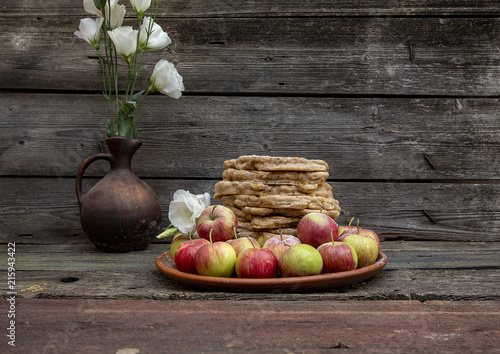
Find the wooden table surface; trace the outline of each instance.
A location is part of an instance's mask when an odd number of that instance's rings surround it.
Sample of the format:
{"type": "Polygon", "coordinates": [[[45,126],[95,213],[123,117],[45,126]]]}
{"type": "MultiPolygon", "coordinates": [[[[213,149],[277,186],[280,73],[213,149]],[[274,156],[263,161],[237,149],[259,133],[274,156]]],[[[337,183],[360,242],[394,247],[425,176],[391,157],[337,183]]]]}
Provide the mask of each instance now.
{"type": "MultiPolygon", "coordinates": [[[[500,242],[442,242],[384,241],[381,248],[389,260],[383,271],[367,281],[338,289],[305,293],[250,293],[206,291],[187,287],[168,279],[155,267],[154,260],[169,247],[165,244],[153,244],[145,251],[121,254],[101,253],[89,243],[66,245],[42,245],[16,244],[15,300],[16,346],[24,352],[64,353],[69,352],[145,353],[160,352],[238,352],[242,351],[269,352],[320,352],[336,349],[351,349],[356,352],[495,352],[500,344],[500,260],[497,255],[500,250],[500,242]]],[[[1,263],[8,263],[7,248],[2,246],[1,263]]]]}
{"type": "MultiPolygon", "coordinates": [[[[390,259],[383,271],[367,281],[343,288],[311,293],[255,293],[215,292],[188,288],[169,280],[156,269],[154,261],[169,245],[157,242],[142,252],[119,254],[98,253],[82,233],[75,191],[75,175],[82,160],[103,150],[107,112],[95,49],[74,35],[82,18],[89,17],[80,1],[3,1],[0,11],[0,265],[2,284],[0,352],[34,353],[303,352],[346,350],[351,352],[438,353],[498,352],[500,345],[500,176],[500,97],[500,8],[497,1],[401,0],[281,0],[265,1],[175,0],[161,1],[156,20],[174,41],[164,50],[147,53],[137,90],[148,88],[151,70],[160,58],[174,62],[187,87],[181,99],[173,100],[158,94],[149,95],[138,120],[139,139],[144,142],[132,161],[134,172],[155,190],[163,207],[164,227],[168,226],[168,206],[176,189],[197,193],[211,192],[221,178],[224,160],[244,155],[296,156],[325,160],[330,166],[328,181],[342,209],[338,224],[346,224],[353,216],[384,239],[381,249],[390,259]],[[10,320],[14,320],[15,348],[9,345],[10,320]],[[15,272],[9,272],[9,258],[15,258],[15,272]],[[16,253],[9,257],[10,243],[16,244],[16,253]]],[[[95,163],[85,172],[85,192],[109,171],[108,163],[95,163]]],[[[130,1],[119,1],[128,7],[124,24],[135,26],[136,21],[130,1]]]]}

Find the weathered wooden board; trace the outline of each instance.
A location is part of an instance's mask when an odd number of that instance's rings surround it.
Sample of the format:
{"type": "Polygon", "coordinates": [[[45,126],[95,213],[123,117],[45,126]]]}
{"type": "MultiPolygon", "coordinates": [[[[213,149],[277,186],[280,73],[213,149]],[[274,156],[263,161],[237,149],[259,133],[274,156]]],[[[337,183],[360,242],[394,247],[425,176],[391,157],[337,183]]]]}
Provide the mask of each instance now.
{"type": "Polygon", "coordinates": [[[386,270],[365,282],[338,289],[327,290],[315,293],[239,293],[215,292],[186,287],[169,279],[157,271],[136,270],[132,271],[82,271],[78,270],[38,271],[20,271],[16,280],[17,297],[21,298],[70,299],[125,299],[184,300],[273,300],[288,301],[307,300],[311,301],[334,300],[342,301],[349,300],[364,301],[411,300],[428,301],[432,300],[461,301],[482,301],[489,300],[500,301],[500,281],[498,268],[490,269],[400,269],[386,270]]]}
{"type": "MultiPolygon", "coordinates": [[[[498,180],[500,161],[500,128],[498,124],[499,99],[405,98],[320,98],[186,96],[176,100],[161,96],[148,97],[138,122],[139,138],[145,142],[134,157],[133,168],[138,175],[146,177],[221,179],[224,160],[247,154],[283,156],[299,156],[327,161],[330,166],[330,178],[338,180],[498,180]]],[[[106,112],[102,95],[73,95],[12,93],[0,95],[0,175],[74,176],[80,163],[88,156],[100,152],[99,143],[104,147],[106,112]]],[[[103,176],[109,168],[107,163],[96,163],[88,169],[85,176],[103,176]]]]}
{"type": "MultiPolygon", "coordinates": [[[[169,245],[159,244],[152,245],[145,251],[122,254],[118,253],[104,253],[98,251],[89,243],[85,245],[62,246],[65,251],[60,252],[61,246],[55,248],[58,252],[51,251],[51,245],[27,245],[17,244],[16,251],[16,271],[35,271],[43,269],[49,271],[79,271],[83,270],[102,271],[133,271],[156,270],[154,263],[158,256],[169,249],[169,245]]],[[[380,247],[390,260],[384,269],[388,270],[409,269],[484,269],[489,268],[500,269],[500,259],[496,256],[500,251],[500,242],[478,243],[463,242],[459,243],[433,242],[429,244],[425,242],[404,242],[384,241],[380,247]],[[407,248],[406,243],[412,245],[407,248]]],[[[1,257],[7,263],[7,255],[5,251],[1,257]]]]}
{"type": "MultiPolygon", "coordinates": [[[[254,17],[285,16],[389,16],[439,15],[443,16],[498,15],[500,11],[497,1],[493,0],[477,0],[473,2],[465,2],[461,0],[422,0],[417,2],[409,0],[389,0],[381,2],[376,0],[345,1],[311,0],[305,2],[301,0],[276,0],[272,2],[260,0],[250,2],[243,0],[236,0],[229,2],[214,0],[192,1],[174,0],[164,1],[160,1],[159,16],[185,17],[216,16],[233,16],[237,17],[250,16],[254,17]]],[[[81,16],[83,10],[80,2],[76,2],[72,0],[60,0],[56,3],[42,3],[37,0],[23,0],[22,5],[15,2],[3,4],[0,13],[5,15],[46,16],[62,15],[71,16],[81,16]]],[[[127,8],[127,14],[133,14],[132,10],[127,1],[121,1],[127,8]]]]}
{"type": "Polygon", "coordinates": [[[253,301],[236,302],[214,301],[182,301],[120,300],[110,301],[88,300],[39,300],[19,300],[18,324],[16,346],[27,352],[96,352],[122,353],[169,352],[231,352],[248,351],[262,353],[274,351],[311,352],[345,349],[363,352],[490,352],[500,345],[500,333],[497,325],[500,320],[500,302],[422,302],[414,301],[361,302],[253,301]]]}
{"type": "MultiPolygon", "coordinates": [[[[345,224],[353,217],[360,219],[363,226],[374,229],[382,238],[409,238],[433,240],[476,241],[490,241],[499,240],[500,230],[498,195],[500,195],[500,184],[413,183],[373,182],[332,182],[334,196],[338,199],[343,211],[337,222],[345,224]]],[[[71,242],[76,233],[76,242],[81,242],[79,215],[73,178],[0,178],[0,187],[2,197],[0,204],[0,239],[6,241],[45,243],[62,243],[71,242]]],[[[164,227],[168,226],[168,206],[176,189],[184,189],[196,193],[211,192],[216,181],[212,180],[187,180],[151,179],[146,182],[157,192],[164,211],[164,227]]],[[[85,191],[97,180],[86,180],[85,191]]]]}
{"type": "MultiPolygon", "coordinates": [[[[172,300],[176,299],[195,300],[273,300],[287,301],[306,300],[316,301],[329,300],[450,300],[500,300],[500,264],[497,256],[500,249],[500,243],[450,242],[387,242],[382,242],[382,249],[390,260],[382,272],[364,282],[338,289],[325,290],[320,292],[290,293],[275,292],[263,293],[214,292],[188,287],[170,280],[156,269],[154,261],[161,253],[168,250],[168,245],[152,245],[145,251],[126,254],[110,254],[99,252],[91,245],[16,245],[16,281],[15,290],[19,298],[56,298],[143,299],[172,300]]],[[[7,252],[0,254],[1,262],[7,263],[7,252]]],[[[7,292],[7,282],[3,286],[7,292]]]]}
{"type": "MultiPolygon", "coordinates": [[[[498,38],[500,34],[500,19],[493,17],[444,18],[434,17],[289,17],[262,17],[223,18],[219,17],[157,19],[174,40],[169,49],[150,53],[145,61],[152,66],[161,58],[166,58],[176,63],[185,83],[187,93],[321,95],[428,95],[451,96],[498,96],[500,85],[496,79],[500,73],[498,50],[498,38]]],[[[4,16],[0,33],[0,89],[83,90],[99,91],[103,83],[93,47],[73,35],[79,24],[79,16],[26,16],[22,14],[4,16]]],[[[148,88],[149,76],[145,71],[137,88],[148,88]]],[[[80,18],[87,16],[82,10],[80,18]]]]}

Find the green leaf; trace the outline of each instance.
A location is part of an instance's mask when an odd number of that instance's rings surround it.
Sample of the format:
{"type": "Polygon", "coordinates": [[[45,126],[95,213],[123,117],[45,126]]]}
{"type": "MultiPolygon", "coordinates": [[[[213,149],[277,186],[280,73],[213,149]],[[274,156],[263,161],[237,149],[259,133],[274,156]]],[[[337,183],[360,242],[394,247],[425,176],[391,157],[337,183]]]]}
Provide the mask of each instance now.
{"type": "Polygon", "coordinates": [[[118,120],[118,135],[127,137],[132,138],[137,138],[137,129],[134,122],[133,117],[125,112],[122,108],[119,112],[117,120],[118,120]]]}
{"type": "Polygon", "coordinates": [[[123,104],[122,105],[121,111],[128,115],[131,115],[134,111],[137,105],[137,103],[140,99],[142,95],[145,91],[144,90],[135,94],[127,101],[123,104]]]}
{"type": "Polygon", "coordinates": [[[145,91],[146,90],[141,90],[143,91],[138,92],[132,96],[130,100],[127,102],[133,102],[137,103],[140,99],[142,95],[145,91]]]}
{"type": "Polygon", "coordinates": [[[93,0],[94,4],[96,7],[98,9],[102,11],[104,9],[106,2],[106,0],[93,0]]]}
{"type": "Polygon", "coordinates": [[[135,109],[136,105],[135,106],[135,102],[128,101],[124,104],[122,105],[121,112],[122,112],[127,115],[131,115],[135,109]]]}

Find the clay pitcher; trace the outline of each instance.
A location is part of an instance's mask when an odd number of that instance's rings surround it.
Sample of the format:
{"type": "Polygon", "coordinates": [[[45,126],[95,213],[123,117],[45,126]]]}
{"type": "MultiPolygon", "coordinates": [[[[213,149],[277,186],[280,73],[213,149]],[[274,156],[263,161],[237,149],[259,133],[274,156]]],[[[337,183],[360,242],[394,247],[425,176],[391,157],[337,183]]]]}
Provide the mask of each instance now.
{"type": "Polygon", "coordinates": [[[143,143],[139,140],[122,137],[112,137],[105,140],[110,152],[92,155],[82,162],[76,176],[76,192],[80,210],[80,217],[83,230],[92,243],[100,250],[108,252],[126,252],[146,249],[154,236],[158,234],[161,226],[162,212],[160,203],[154,191],[134,174],[131,168],[131,161],[134,154],[143,143]],[[82,194],[82,178],[85,171],[90,164],[99,159],[107,160],[110,164],[110,172],[92,187],[86,194],[82,194]]]}

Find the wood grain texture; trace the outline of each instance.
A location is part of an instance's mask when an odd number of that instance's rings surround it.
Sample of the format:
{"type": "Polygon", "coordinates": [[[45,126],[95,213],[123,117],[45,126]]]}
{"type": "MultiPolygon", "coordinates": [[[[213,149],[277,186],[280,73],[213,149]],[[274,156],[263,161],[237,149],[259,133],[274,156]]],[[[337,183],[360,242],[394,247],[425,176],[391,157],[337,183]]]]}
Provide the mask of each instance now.
{"type": "MultiPolygon", "coordinates": [[[[497,96],[500,89],[497,77],[500,72],[497,39],[500,34],[499,18],[377,17],[268,17],[229,18],[219,17],[157,19],[175,42],[167,49],[147,54],[146,64],[153,66],[161,57],[175,62],[184,79],[186,93],[320,95],[420,95],[457,96],[497,96]]],[[[12,90],[16,89],[97,91],[103,85],[94,48],[72,34],[80,24],[77,16],[4,16],[0,38],[0,74],[3,79],[0,88],[12,90]]],[[[147,89],[149,77],[145,71],[137,87],[147,89]]]]}
{"type": "MultiPolygon", "coordinates": [[[[393,16],[438,15],[445,16],[498,15],[500,11],[496,0],[477,0],[472,3],[459,0],[424,0],[416,2],[409,0],[390,0],[382,2],[376,0],[346,1],[312,0],[306,2],[299,0],[291,0],[287,1],[277,0],[272,2],[261,0],[249,2],[244,0],[226,1],[215,0],[193,1],[171,0],[172,1],[160,1],[159,16],[186,17],[199,17],[214,16],[237,17],[251,16],[256,17],[281,16],[385,16],[389,15],[393,16]]],[[[56,15],[81,16],[83,12],[81,3],[70,0],[61,0],[54,4],[44,3],[37,0],[24,0],[22,4],[14,3],[6,3],[0,10],[0,14],[9,15],[38,16],[52,16],[56,15]]],[[[127,14],[132,14],[132,7],[126,2],[122,3],[127,6],[127,14]]]]}
{"type": "MultiPolygon", "coordinates": [[[[387,255],[389,262],[379,274],[363,282],[342,288],[318,292],[288,293],[277,292],[267,293],[248,293],[203,291],[185,286],[170,280],[156,269],[154,261],[163,252],[168,251],[168,245],[152,245],[145,251],[126,254],[109,254],[96,251],[93,245],[16,245],[17,278],[16,283],[17,296],[21,298],[117,299],[196,300],[268,300],[291,301],[301,300],[314,301],[345,300],[417,300],[421,301],[440,300],[458,301],[465,300],[500,300],[499,263],[495,256],[500,250],[499,242],[490,243],[462,242],[392,242],[386,241],[381,244],[382,251],[387,255]]],[[[6,251],[0,255],[0,260],[6,263],[6,251]]]]}
{"type": "MultiPolygon", "coordinates": [[[[500,185],[496,184],[419,183],[363,182],[334,182],[332,186],[334,195],[340,202],[342,213],[337,221],[342,224],[347,224],[352,217],[359,218],[362,226],[372,229],[382,237],[390,239],[406,239],[472,241],[498,241],[500,233],[498,196],[500,185]]],[[[1,178],[0,189],[4,191],[0,204],[0,239],[6,242],[13,241],[24,243],[52,243],[81,242],[82,237],[73,179],[59,178],[1,178]]],[[[184,189],[195,193],[212,192],[215,180],[176,180],[154,179],[145,181],[157,192],[163,209],[164,227],[168,226],[168,206],[176,189],[184,189]]],[[[96,180],[86,180],[84,191],[88,190],[96,180]]]]}
{"type": "Polygon", "coordinates": [[[230,352],[241,351],[264,352],[288,350],[294,352],[331,350],[340,348],[365,352],[452,351],[487,352],[499,345],[499,333],[496,323],[500,320],[499,302],[460,303],[380,302],[315,302],[299,301],[291,302],[269,301],[224,302],[216,301],[167,301],[163,302],[123,300],[110,301],[88,300],[19,300],[19,306],[24,310],[18,315],[22,324],[19,328],[19,346],[39,352],[120,352],[128,349],[127,353],[172,351],[177,352],[230,352]],[[333,322],[336,330],[331,329],[333,322]]]}
{"type": "MultiPolygon", "coordinates": [[[[133,168],[138,175],[145,177],[180,178],[221,178],[224,160],[247,154],[282,156],[299,156],[314,159],[323,159],[329,163],[331,179],[351,180],[355,179],[396,180],[499,180],[498,167],[500,163],[500,129],[497,124],[500,101],[495,99],[397,98],[316,98],[256,97],[186,97],[176,100],[161,96],[148,97],[138,123],[139,137],[144,143],[134,157],[133,168]]],[[[100,152],[99,143],[103,146],[105,118],[104,98],[100,95],[14,94],[0,95],[0,175],[74,176],[79,165],[87,156],[100,152]]],[[[88,169],[85,176],[103,176],[108,170],[107,163],[97,163],[88,169]]]]}

